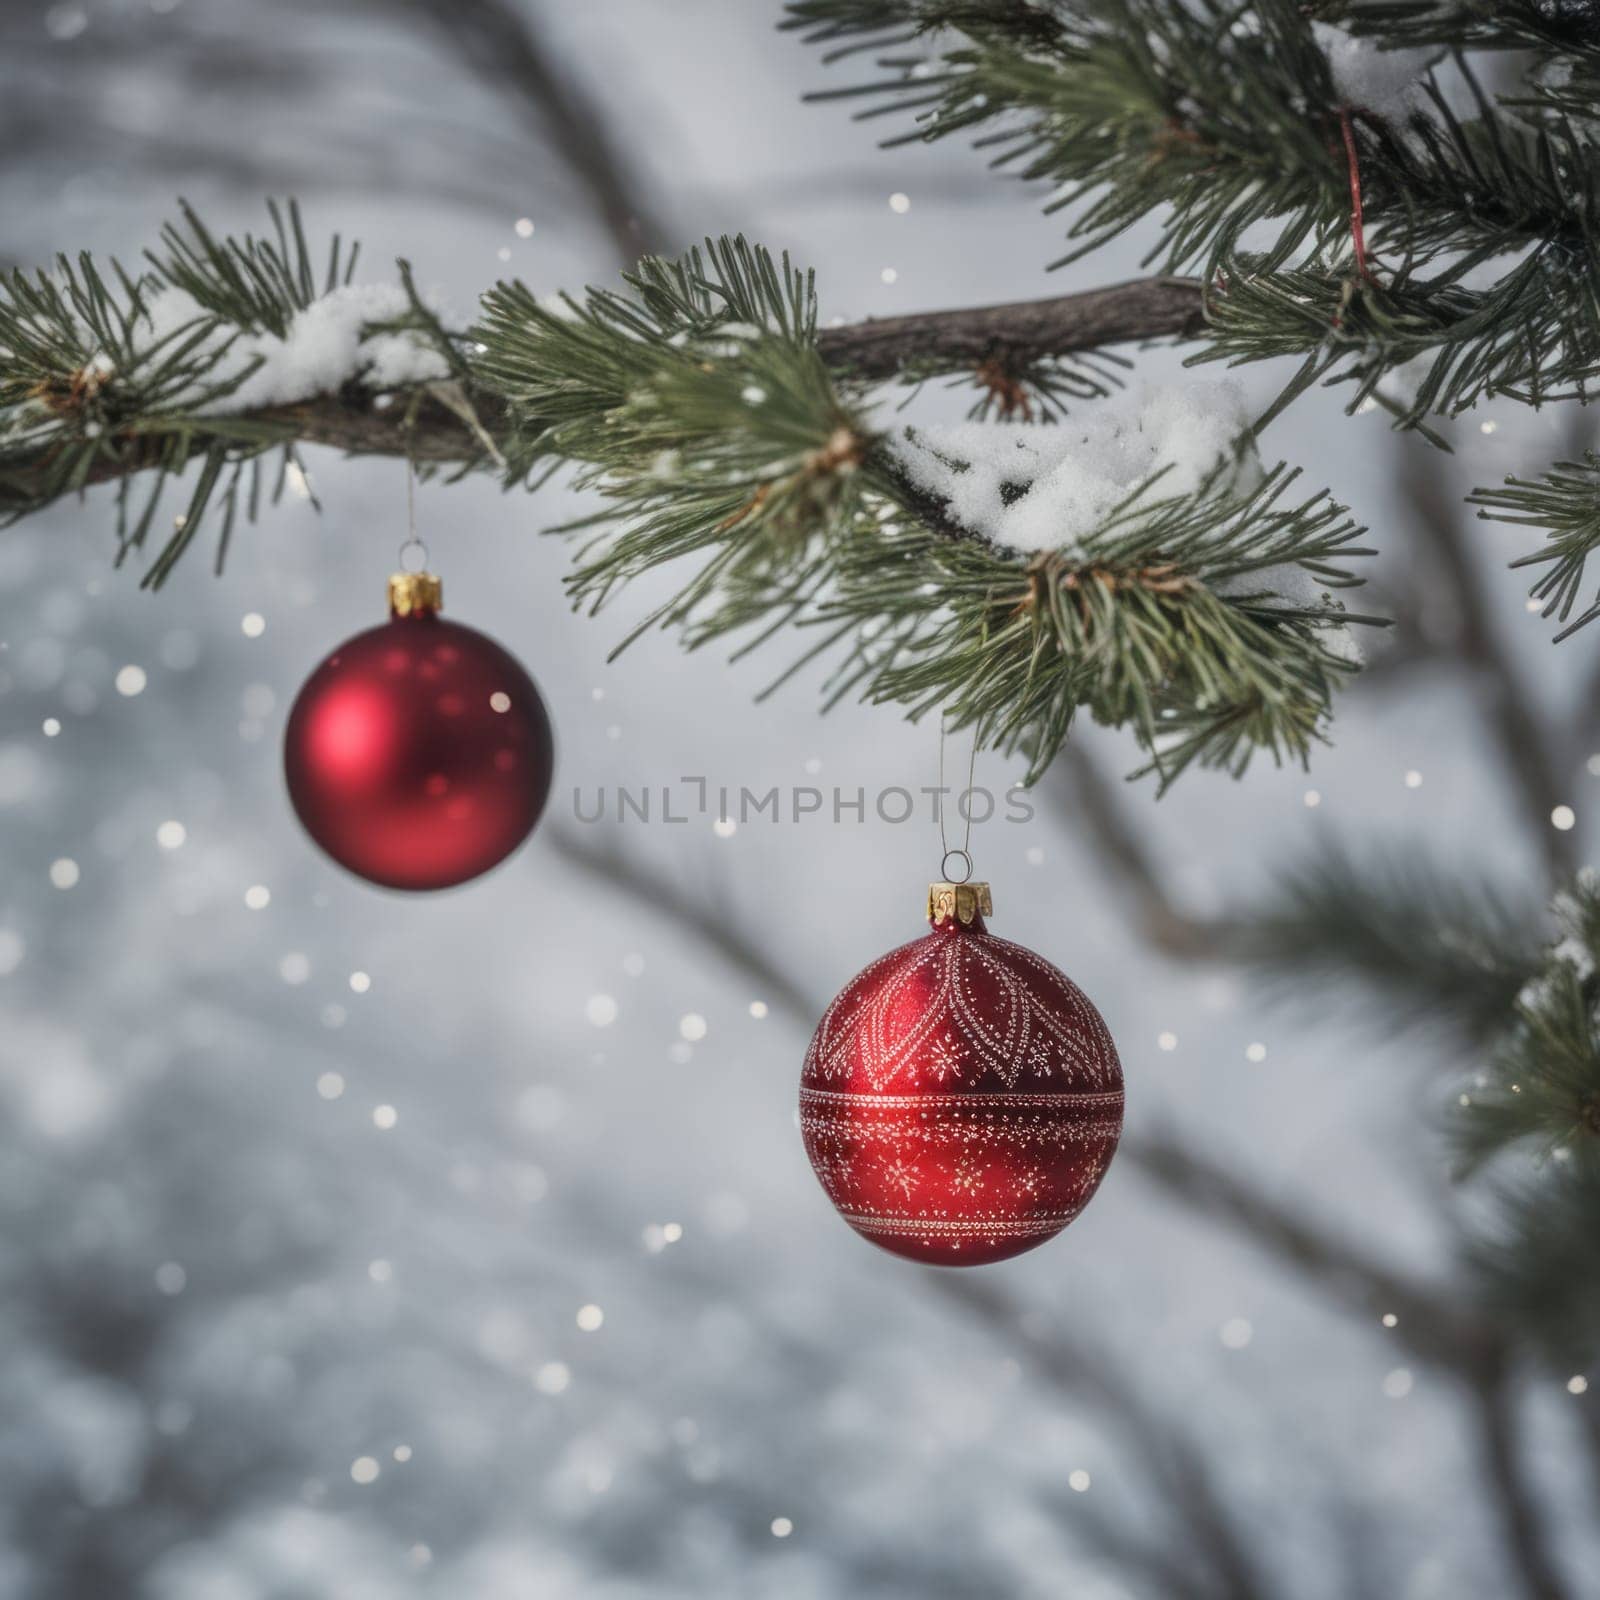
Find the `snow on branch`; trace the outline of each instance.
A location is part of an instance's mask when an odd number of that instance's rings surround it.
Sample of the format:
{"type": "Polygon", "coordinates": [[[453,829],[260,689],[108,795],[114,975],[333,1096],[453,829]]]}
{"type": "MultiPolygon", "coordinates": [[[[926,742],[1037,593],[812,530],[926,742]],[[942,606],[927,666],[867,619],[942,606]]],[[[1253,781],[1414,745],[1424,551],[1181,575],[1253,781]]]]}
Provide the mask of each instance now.
{"type": "Polygon", "coordinates": [[[16,518],[99,480],[122,479],[118,503],[120,559],[144,546],[168,483],[198,459],[202,470],[144,582],[156,587],[193,540],[214,501],[222,513],[221,559],[238,512],[260,500],[261,456],[280,450],[279,494],[299,439],[316,434],[299,407],[359,414],[400,390],[409,394],[408,417],[429,397],[448,408],[461,360],[434,310],[421,299],[403,262],[398,284],[352,284],[357,255],[334,238],[324,264],[313,265],[296,207],[270,207],[272,236],[217,240],[186,207],[182,227],[169,227],[141,273],[60,257],[53,272],[13,273],[0,284],[0,507],[16,518]],[[156,477],[141,512],[131,508],[127,478],[148,468],[156,477]]]}
{"type": "Polygon", "coordinates": [[[690,645],[741,632],[757,643],[789,625],[816,629],[807,655],[834,659],[830,695],[853,691],[922,712],[935,656],[954,668],[1000,643],[1049,664],[1043,675],[1007,665],[976,713],[985,742],[1028,751],[1031,771],[1043,771],[1078,706],[1136,728],[1166,775],[1195,760],[1240,765],[1254,749],[1302,759],[1327,715],[1334,685],[1353,662],[1339,608],[1307,591],[1300,567],[1343,585],[1358,528],[1324,497],[1285,501],[1290,474],[1263,472],[1252,450],[1218,469],[1242,419],[1232,390],[1218,387],[1081,412],[1113,379],[1084,367],[1081,384],[1051,363],[1091,360],[1104,343],[1192,333],[1202,326],[1199,285],[1168,278],[1030,304],[940,313],[820,332],[813,276],[740,239],[715,241],[675,262],[646,258],[621,287],[552,305],[513,283],[492,290],[476,328],[449,332],[401,267],[399,284],[358,285],[338,242],[317,266],[291,207],[266,238],[214,239],[190,212],[139,276],[81,261],[0,289],[0,491],[18,515],[100,480],[117,479],[122,556],[134,558],[163,519],[162,491],[197,460],[188,496],[143,581],[158,586],[212,513],[220,520],[219,565],[236,521],[262,498],[262,457],[280,450],[279,492],[298,444],[307,439],[499,472],[517,484],[569,463],[600,508],[569,531],[578,544],[570,585],[575,604],[598,610],[640,574],[688,555],[700,564],[681,592],[632,631],[669,625],[690,645]],[[953,370],[979,389],[1043,393],[1067,425],[952,435],[1007,451],[1024,470],[1010,488],[988,473],[985,505],[945,504],[950,483],[876,415],[875,384],[953,370]],[[150,468],[154,487],[134,505],[130,479],[150,468]]]}
{"type": "Polygon", "coordinates": [[[995,545],[1027,554],[1075,547],[1136,497],[1165,498],[1256,486],[1262,475],[1242,386],[1231,382],[1164,386],[1110,399],[1052,429],[1006,423],[967,423],[950,426],[908,426],[892,446],[896,459],[915,486],[944,502],[956,524],[995,545]]]}
{"type": "Polygon", "coordinates": [[[911,126],[888,141],[973,137],[998,170],[1050,186],[1049,210],[1066,218],[1070,261],[1143,224],[1155,235],[1148,259],[1198,273],[1207,290],[1207,352],[1234,362],[1295,355],[1305,366],[1280,399],[1286,405],[1315,379],[1350,382],[1350,407],[1384,396],[1384,379],[1415,362],[1423,374],[1396,420],[1414,428],[1498,394],[1533,403],[1585,398],[1600,366],[1600,301],[1589,291],[1600,270],[1600,57],[1587,7],[1343,3],[1276,0],[1255,7],[1118,0],[1082,7],[1010,4],[985,8],[942,0],[791,0],[788,21],[833,62],[849,61],[864,80],[815,96],[858,104],[860,117],[896,115],[911,126]],[[1529,73],[1492,95],[1457,52],[1448,94],[1429,69],[1436,54],[1463,35],[1495,48],[1535,48],[1529,73]]]}
{"type": "MultiPolygon", "coordinates": [[[[1051,186],[1050,211],[1066,217],[1071,260],[1145,222],[1157,232],[1150,260],[1199,271],[1206,298],[1199,360],[1295,359],[1297,371],[1266,415],[1274,416],[1316,383],[1344,383],[1350,412],[1378,404],[1402,426],[1442,443],[1437,424],[1495,396],[1535,406],[1591,399],[1600,351],[1600,38],[1592,6],[1536,0],[1276,0],[1254,7],[1115,0],[1081,8],[1018,3],[984,7],[947,0],[790,0],[787,24],[863,80],[814,97],[850,101],[863,118],[897,114],[913,124],[888,142],[973,136],[998,170],[1051,186]],[[1500,51],[1491,93],[1467,50],[1500,51]]],[[[1520,478],[1473,498],[1500,519],[1545,526],[1549,542],[1526,561],[1543,569],[1534,596],[1566,622],[1594,539],[1593,497],[1585,467],[1559,463],[1540,483],[1520,478]]],[[[996,374],[1010,415],[1014,371],[996,374]]],[[[1559,637],[1600,614],[1589,607],[1559,637]]]]}
{"type": "Polygon", "coordinates": [[[648,261],[628,280],[629,294],[594,290],[558,317],[520,285],[501,285],[486,298],[478,370],[523,429],[513,471],[530,471],[545,454],[573,462],[602,507],[569,530],[582,541],[569,583],[576,602],[596,611],[640,574],[691,555],[700,565],[679,591],[628,636],[657,625],[680,631],[690,647],[738,633],[757,643],[787,624],[814,630],[813,657],[834,661],[826,692],[900,704],[914,717],[941,706],[987,745],[1025,753],[1035,777],[1050,763],[1078,708],[1136,731],[1165,782],[1193,762],[1240,768],[1257,750],[1299,761],[1321,735],[1336,685],[1357,665],[1346,613],[1327,591],[1352,585],[1359,527],[1324,495],[1291,496],[1294,472],[1260,466],[1236,385],[1203,384],[1094,406],[1056,426],[968,425],[952,430],[886,430],[867,388],[821,360],[812,277],[740,240],[721,240],[674,263],[648,261]]]}
{"type": "MultiPolygon", "coordinates": [[[[143,317],[135,320],[130,366],[136,368],[168,342],[193,334],[188,348],[198,370],[193,383],[172,393],[167,403],[201,417],[233,416],[337,393],[351,384],[379,394],[449,378],[450,366],[436,346],[411,325],[414,310],[406,289],[400,284],[343,284],[294,311],[284,332],[243,333],[203,307],[181,287],[162,288],[145,300],[143,317]]],[[[108,356],[96,356],[96,376],[102,385],[117,378],[108,356]]]]}
{"type": "Polygon", "coordinates": [[[1421,81],[1444,54],[1441,48],[1386,49],[1379,40],[1354,34],[1326,23],[1313,23],[1314,37],[1327,58],[1332,85],[1341,104],[1399,124],[1426,111],[1421,81]]]}

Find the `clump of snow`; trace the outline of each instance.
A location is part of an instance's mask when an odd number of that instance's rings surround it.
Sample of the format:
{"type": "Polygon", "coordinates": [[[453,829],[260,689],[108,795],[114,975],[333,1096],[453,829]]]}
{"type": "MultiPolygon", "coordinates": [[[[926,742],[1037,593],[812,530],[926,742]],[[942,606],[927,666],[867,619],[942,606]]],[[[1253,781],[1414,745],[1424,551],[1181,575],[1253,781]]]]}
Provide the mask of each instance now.
{"type": "MultiPolygon", "coordinates": [[[[1595,973],[1594,957],[1583,935],[1586,918],[1583,906],[1576,897],[1564,892],[1555,897],[1552,908],[1558,922],[1563,927],[1563,936],[1545,951],[1546,961],[1543,969],[1528,980],[1519,992],[1518,1003],[1525,1009],[1537,1009],[1551,999],[1559,989],[1559,966],[1570,968],[1580,981],[1588,981],[1595,973]]],[[[1587,893],[1593,893],[1594,883],[1591,869],[1585,868],[1579,873],[1579,885],[1587,893]]]]}
{"type": "MultiPolygon", "coordinates": [[[[377,391],[445,379],[450,371],[440,351],[415,331],[365,333],[371,325],[396,321],[412,313],[406,289],[396,283],[340,286],[295,314],[282,339],[269,332],[239,335],[219,322],[195,354],[218,356],[216,363],[178,404],[197,403],[218,387],[249,371],[234,391],[204,403],[207,414],[222,415],[289,403],[336,391],[353,380],[377,391]]],[[[156,345],[187,328],[199,328],[212,315],[184,290],[169,286],[148,298],[149,345],[156,345]]]]}
{"type": "Polygon", "coordinates": [[[1345,608],[1341,601],[1301,565],[1291,562],[1266,567],[1227,579],[1213,580],[1209,585],[1212,592],[1227,599],[1258,595],[1270,597],[1271,611],[1322,613],[1327,622],[1318,621],[1319,641],[1324,649],[1338,660],[1358,669],[1365,664],[1366,655],[1354,630],[1344,620],[1345,608]]]}
{"type": "Polygon", "coordinates": [[[1316,40],[1328,61],[1334,87],[1343,104],[1351,108],[1366,110],[1389,121],[1403,122],[1420,109],[1420,82],[1430,68],[1442,58],[1444,51],[1423,49],[1383,50],[1375,39],[1355,36],[1327,23],[1312,23],[1316,40]]]}
{"type": "Polygon", "coordinates": [[[894,450],[909,479],[920,489],[944,502],[953,521],[996,544],[1025,552],[1062,549],[1093,533],[1122,502],[1148,483],[1155,499],[1194,494],[1211,479],[1219,489],[1247,490],[1260,480],[1260,463],[1252,444],[1241,453],[1238,447],[1249,421],[1243,388],[1233,381],[1164,386],[1106,400],[1080,419],[1053,426],[994,423],[908,428],[894,450]]]}
{"type": "Polygon", "coordinates": [[[1569,935],[1558,943],[1551,952],[1553,958],[1561,961],[1574,968],[1580,978],[1585,979],[1593,975],[1593,960],[1589,949],[1577,937],[1569,935]]]}
{"type": "MultiPolygon", "coordinates": [[[[1150,502],[1202,493],[1243,495],[1257,488],[1265,475],[1255,445],[1246,435],[1251,421],[1242,385],[1226,380],[1154,387],[1103,401],[1083,419],[1053,426],[972,422],[940,427],[910,427],[894,443],[895,455],[914,486],[943,502],[952,521],[995,545],[1025,553],[1071,549],[1099,530],[1118,509],[1142,495],[1150,502]]],[[[1225,597],[1264,596],[1275,610],[1326,614],[1321,643],[1336,657],[1358,667],[1365,658],[1351,628],[1343,622],[1344,606],[1311,573],[1291,561],[1211,584],[1213,592],[1225,597]]]]}

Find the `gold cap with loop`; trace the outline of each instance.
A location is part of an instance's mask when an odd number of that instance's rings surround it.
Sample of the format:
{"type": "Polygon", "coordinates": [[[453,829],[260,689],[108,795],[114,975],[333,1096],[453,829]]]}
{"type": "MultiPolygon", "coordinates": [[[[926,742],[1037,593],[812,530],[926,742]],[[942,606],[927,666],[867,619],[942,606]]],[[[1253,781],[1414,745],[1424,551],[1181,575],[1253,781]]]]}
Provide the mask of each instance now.
{"type": "Polygon", "coordinates": [[[437,575],[427,572],[413,572],[401,571],[391,575],[388,582],[388,594],[391,613],[399,617],[437,612],[442,608],[442,581],[437,575]]]}
{"type": "Polygon", "coordinates": [[[929,920],[936,926],[953,918],[962,925],[969,925],[980,915],[993,915],[993,910],[990,886],[987,882],[936,882],[929,885],[927,907],[929,920]]]}

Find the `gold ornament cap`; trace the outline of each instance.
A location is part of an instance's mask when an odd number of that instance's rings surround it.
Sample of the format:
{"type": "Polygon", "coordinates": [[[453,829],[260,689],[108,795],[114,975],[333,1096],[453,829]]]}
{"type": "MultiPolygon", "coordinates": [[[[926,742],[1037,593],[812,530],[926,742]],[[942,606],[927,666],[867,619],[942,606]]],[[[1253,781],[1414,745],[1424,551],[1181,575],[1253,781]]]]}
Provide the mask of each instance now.
{"type": "Polygon", "coordinates": [[[938,926],[952,919],[964,926],[972,924],[980,915],[993,915],[993,909],[990,885],[986,882],[936,882],[929,885],[927,904],[928,918],[933,925],[938,926]]]}
{"type": "Polygon", "coordinates": [[[442,609],[442,581],[437,575],[427,572],[402,572],[393,573],[388,580],[389,607],[393,616],[402,617],[432,613],[442,609]]]}

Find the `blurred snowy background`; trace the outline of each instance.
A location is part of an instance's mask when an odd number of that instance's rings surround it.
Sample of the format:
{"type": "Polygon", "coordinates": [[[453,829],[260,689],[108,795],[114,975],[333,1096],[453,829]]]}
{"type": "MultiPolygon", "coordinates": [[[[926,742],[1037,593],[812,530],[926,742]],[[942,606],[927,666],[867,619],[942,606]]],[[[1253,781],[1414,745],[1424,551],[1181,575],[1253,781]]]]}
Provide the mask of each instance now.
{"type": "MultiPolygon", "coordinates": [[[[1594,1411],[1551,1375],[1510,1419],[1481,1404],[1428,1325],[1450,1303],[1453,1237],[1435,1049],[1387,1037],[1360,1000],[1272,1001],[1183,930],[1243,902],[1333,838],[1357,853],[1430,847],[1542,899],[1547,862],[1575,859],[1591,819],[1585,740],[1596,736],[1588,635],[1556,651],[1504,561],[1528,542],[1503,528],[1428,524],[1461,488],[1562,454],[1554,423],[1508,410],[1473,419],[1456,465],[1319,396],[1297,407],[1265,444],[1349,498],[1383,551],[1366,606],[1402,617],[1311,771],[1189,776],[1158,806],[1123,740],[1086,727],[1028,824],[979,827],[973,852],[997,899],[996,928],[1064,966],[1104,1010],[1129,1075],[1128,1146],[1090,1209],[1059,1241],[1004,1267],[944,1276],[875,1253],[838,1222],[808,1169],[793,1120],[797,1071],[813,1018],[860,965],[915,933],[939,848],[927,823],[576,824],[573,788],[679,785],[931,785],[937,734],[858,707],[821,719],[806,684],[752,704],[785,647],[735,668],[651,636],[608,667],[606,652],[652,597],[639,590],[596,623],[566,611],[562,545],[537,533],[575,508],[559,488],[508,499],[486,481],[421,491],[420,518],[454,615],[505,641],[539,679],[558,729],[560,772],[547,821],[528,848],[484,882],[437,898],[392,898],[342,876],[298,832],[279,779],[282,720],[301,680],[337,640],[377,620],[405,512],[402,468],[311,456],[321,515],[299,498],[238,535],[223,579],[195,554],[156,598],[111,566],[114,512],[105,491],[7,531],[0,543],[0,996],[0,1595],[7,1600],[618,1600],[622,1597],[1449,1597],[1584,1593],[1600,1554],[1577,1442],[1594,1411]],[[1537,713],[1561,749],[1552,773],[1511,755],[1537,713]]],[[[609,278],[627,253],[735,228],[817,267],[825,316],[855,317],[1083,288],[1137,272],[1138,242],[1047,278],[1059,237],[1030,196],[954,146],[881,152],[834,107],[801,106],[821,67],[750,0],[351,0],[10,0],[0,11],[0,260],[28,266],[80,248],[134,260],[184,194],[216,229],[258,227],[263,194],[297,192],[315,230],[361,237],[370,278],[404,253],[461,320],[499,274],[548,290],[609,278]]],[[[997,790],[1018,775],[986,758],[978,780],[997,790]]]]}

